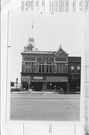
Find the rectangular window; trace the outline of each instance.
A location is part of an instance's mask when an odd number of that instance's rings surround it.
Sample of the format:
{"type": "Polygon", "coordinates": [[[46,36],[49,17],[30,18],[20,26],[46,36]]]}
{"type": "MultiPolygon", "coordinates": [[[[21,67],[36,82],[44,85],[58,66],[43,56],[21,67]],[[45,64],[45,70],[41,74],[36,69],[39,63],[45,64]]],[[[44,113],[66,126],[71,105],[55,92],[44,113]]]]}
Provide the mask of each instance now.
{"type": "Polygon", "coordinates": [[[66,61],[66,58],[55,58],[56,61],[66,61]]]}
{"type": "Polygon", "coordinates": [[[48,74],[48,64],[46,67],[46,71],[48,74]]]}
{"type": "Polygon", "coordinates": [[[45,69],[43,64],[42,66],[42,72],[45,72],[44,68],[45,69]]]}
{"type": "Polygon", "coordinates": [[[31,72],[30,68],[29,70],[29,74],[31,72]]]}
{"type": "Polygon", "coordinates": [[[62,63],[60,63],[60,73],[62,73],[62,63]]]}
{"type": "Polygon", "coordinates": [[[57,73],[59,73],[59,64],[57,62],[57,73]]]}
{"type": "Polygon", "coordinates": [[[47,61],[48,59],[48,57],[42,57],[44,58],[42,59],[47,61]]]}
{"type": "Polygon", "coordinates": [[[46,64],[52,64],[52,62],[48,62],[50,61],[46,62],[46,64]]]}
{"type": "Polygon", "coordinates": [[[74,65],[75,64],[71,65],[70,69],[71,67],[71,73],[74,73],[75,72],[75,68],[74,65]]]}
{"type": "Polygon", "coordinates": [[[25,65],[29,64],[27,63],[29,62],[25,62],[25,65]]]}
{"type": "Polygon", "coordinates": [[[65,73],[65,63],[63,63],[63,73],[65,73]]]}
{"type": "Polygon", "coordinates": [[[80,70],[77,70],[78,73],[80,73],[80,70]]]}
{"type": "Polygon", "coordinates": [[[24,57],[24,60],[27,61],[35,61],[35,57],[31,57],[27,56],[29,57],[24,57]]]}
{"type": "Polygon", "coordinates": [[[60,62],[58,66],[59,72],[60,74],[60,62]]]}
{"type": "Polygon", "coordinates": [[[41,57],[37,57],[37,61],[42,61],[42,58],[41,57]]]}
{"type": "Polygon", "coordinates": [[[26,67],[25,71],[27,74],[28,71],[26,67]]]}
{"type": "Polygon", "coordinates": [[[35,71],[35,67],[33,63],[32,65],[32,71],[34,74],[35,71]]]}
{"type": "Polygon", "coordinates": [[[52,65],[50,65],[50,73],[52,73],[52,65]]]}
{"type": "Polygon", "coordinates": [[[39,65],[39,71],[41,74],[41,65],[39,65]]]}
{"type": "Polygon", "coordinates": [[[49,58],[49,61],[54,61],[54,58],[49,58]]]}

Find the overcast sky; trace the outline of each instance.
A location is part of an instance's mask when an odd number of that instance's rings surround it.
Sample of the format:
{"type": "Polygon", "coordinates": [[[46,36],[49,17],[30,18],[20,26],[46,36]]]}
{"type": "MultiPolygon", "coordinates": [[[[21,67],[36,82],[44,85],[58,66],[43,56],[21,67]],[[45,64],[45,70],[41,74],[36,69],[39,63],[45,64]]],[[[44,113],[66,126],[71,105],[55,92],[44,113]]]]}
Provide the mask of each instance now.
{"type": "Polygon", "coordinates": [[[11,81],[15,81],[18,77],[20,82],[20,80],[21,74],[20,76],[21,68],[21,64],[22,60],[21,53],[24,49],[24,46],[26,46],[28,42],[29,37],[33,36],[35,41],[35,46],[41,51],[57,51],[59,47],[60,43],[65,52],[66,51],[69,55],[70,56],[82,56],[82,48],[84,44],[84,19],[82,14],[81,13],[75,14],[77,13],[63,13],[53,16],[55,15],[30,15],[29,12],[14,12],[11,11],[10,15],[9,13],[9,41],[8,43],[11,47],[8,52],[9,56],[10,66],[10,72],[11,72],[10,76],[11,81]],[[32,22],[33,21],[34,21],[33,32],[31,32],[32,22]]]}

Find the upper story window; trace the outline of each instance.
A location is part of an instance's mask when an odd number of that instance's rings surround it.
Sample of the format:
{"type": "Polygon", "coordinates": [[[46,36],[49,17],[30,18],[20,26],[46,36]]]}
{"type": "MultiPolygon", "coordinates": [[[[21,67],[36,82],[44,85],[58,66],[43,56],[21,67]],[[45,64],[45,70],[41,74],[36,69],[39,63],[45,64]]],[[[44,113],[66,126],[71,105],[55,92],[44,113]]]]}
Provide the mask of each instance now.
{"type": "Polygon", "coordinates": [[[78,64],[77,69],[78,70],[80,70],[80,66],[78,64]]]}
{"type": "Polygon", "coordinates": [[[50,72],[52,72],[52,65],[50,65],[50,72]]]}
{"type": "Polygon", "coordinates": [[[49,68],[47,64],[46,66],[46,70],[47,74],[49,72],[49,68]]]}
{"type": "Polygon", "coordinates": [[[78,64],[77,68],[77,72],[80,73],[80,66],[78,64]]]}
{"type": "Polygon", "coordinates": [[[71,66],[71,70],[74,70],[74,66],[71,66]]]}
{"type": "Polygon", "coordinates": [[[35,61],[35,57],[31,57],[27,56],[23,58],[25,59],[23,60],[28,61],[35,61]]]}
{"type": "Polygon", "coordinates": [[[30,74],[31,70],[29,67],[29,72],[30,74]]]}
{"type": "Polygon", "coordinates": [[[29,64],[27,63],[29,62],[25,62],[25,65],[29,64]]]}
{"type": "Polygon", "coordinates": [[[71,69],[72,74],[74,71],[74,66],[72,64],[71,69]]]}
{"type": "Polygon", "coordinates": [[[27,67],[25,70],[26,74],[28,71],[27,67]]]}
{"type": "Polygon", "coordinates": [[[39,72],[41,72],[41,65],[39,65],[39,72]]]}
{"type": "Polygon", "coordinates": [[[29,65],[31,65],[31,62],[29,62],[29,65]]]}
{"type": "Polygon", "coordinates": [[[48,60],[48,57],[43,57],[43,60],[48,60]]]}
{"type": "Polygon", "coordinates": [[[43,64],[42,67],[42,72],[45,72],[45,68],[43,64]]]}
{"type": "Polygon", "coordinates": [[[51,58],[50,56],[49,61],[54,61],[54,58],[51,58]]]}
{"type": "Polygon", "coordinates": [[[55,61],[66,61],[66,58],[61,58],[57,57],[56,59],[55,57],[55,61]]]}
{"type": "Polygon", "coordinates": [[[41,57],[37,57],[37,61],[42,61],[42,58],[41,57]]]}
{"type": "Polygon", "coordinates": [[[32,62],[32,65],[34,65],[34,62],[32,62]]]}

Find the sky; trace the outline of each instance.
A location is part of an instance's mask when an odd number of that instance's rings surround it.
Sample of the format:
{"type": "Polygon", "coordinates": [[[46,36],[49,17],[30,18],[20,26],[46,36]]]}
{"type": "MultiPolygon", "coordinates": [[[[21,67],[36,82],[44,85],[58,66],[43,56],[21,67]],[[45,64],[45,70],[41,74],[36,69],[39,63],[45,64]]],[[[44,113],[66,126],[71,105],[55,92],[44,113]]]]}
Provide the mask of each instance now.
{"type": "Polygon", "coordinates": [[[20,75],[21,70],[21,66],[22,58],[21,53],[24,49],[24,46],[26,46],[28,42],[29,37],[34,37],[35,43],[35,47],[39,49],[37,50],[44,51],[57,51],[61,43],[62,48],[70,55],[68,56],[82,56],[84,41],[84,19],[82,14],[81,13],[75,14],[77,13],[61,13],[57,15],[51,15],[47,14],[43,15],[39,14],[31,14],[28,12],[15,12],[11,11],[9,14],[9,29],[8,34],[9,36],[8,45],[11,46],[8,52],[9,65],[10,75],[10,80],[12,81],[16,81],[16,78],[18,78],[20,83],[21,73],[20,75]],[[32,22],[34,21],[33,28],[33,32],[32,29],[32,22]]]}

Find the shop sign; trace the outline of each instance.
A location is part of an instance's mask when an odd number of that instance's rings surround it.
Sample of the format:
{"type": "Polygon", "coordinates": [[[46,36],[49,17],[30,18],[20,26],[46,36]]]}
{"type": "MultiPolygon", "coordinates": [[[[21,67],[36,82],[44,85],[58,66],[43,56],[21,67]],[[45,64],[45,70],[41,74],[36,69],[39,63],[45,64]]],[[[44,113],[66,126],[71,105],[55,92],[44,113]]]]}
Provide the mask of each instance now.
{"type": "Polygon", "coordinates": [[[44,77],[39,77],[35,76],[37,77],[33,77],[33,79],[38,79],[42,80],[43,78],[44,77]]]}
{"type": "Polygon", "coordinates": [[[71,79],[76,80],[80,78],[79,76],[74,76],[74,74],[71,78],[71,79]]]}
{"type": "Polygon", "coordinates": [[[32,76],[32,78],[30,79],[35,80],[45,80],[46,78],[47,77],[39,76],[32,76]]]}

